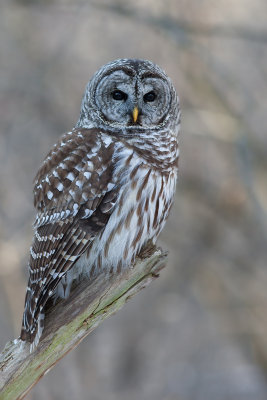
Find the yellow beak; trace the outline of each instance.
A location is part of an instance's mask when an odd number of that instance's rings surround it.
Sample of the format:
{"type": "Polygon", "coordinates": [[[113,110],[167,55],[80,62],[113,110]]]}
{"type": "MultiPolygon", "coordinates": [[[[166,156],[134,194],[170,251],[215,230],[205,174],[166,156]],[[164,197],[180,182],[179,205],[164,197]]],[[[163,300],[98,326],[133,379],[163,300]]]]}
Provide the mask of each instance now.
{"type": "Polygon", "coordinates": [[[133,117],[134,124],[135,122],[136,124],[136,122],[138,118],[138,114],[139,112],[138,107],[135,106],[132,113],[133,117]]]}

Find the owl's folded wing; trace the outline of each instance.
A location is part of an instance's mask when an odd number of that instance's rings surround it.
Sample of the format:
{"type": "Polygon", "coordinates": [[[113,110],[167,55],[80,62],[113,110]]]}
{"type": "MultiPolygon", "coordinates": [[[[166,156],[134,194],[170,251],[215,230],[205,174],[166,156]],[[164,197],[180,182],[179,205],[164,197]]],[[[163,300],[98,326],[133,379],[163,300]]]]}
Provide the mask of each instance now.
{"type": "Polygon", "coordinates": [[[26,297],[21,335],[21,339],[33,342],[38,331],[38,319],[46,302],[53,293],[60,280],[89,246],[96,235],[103,230],[107,223],[111,214],[117,198],[118,187],[113,180],[113,163],[114,141],[106,135],[102,135],[98,130],[87,130],[83,129],[74,131],[63,136],[60,142],[54,146],[41,167],[36,178],[34,192],[34,204],[38,211],[35,223],[35,234],[31,250],[29,265],[30,274],[26,297]]]}

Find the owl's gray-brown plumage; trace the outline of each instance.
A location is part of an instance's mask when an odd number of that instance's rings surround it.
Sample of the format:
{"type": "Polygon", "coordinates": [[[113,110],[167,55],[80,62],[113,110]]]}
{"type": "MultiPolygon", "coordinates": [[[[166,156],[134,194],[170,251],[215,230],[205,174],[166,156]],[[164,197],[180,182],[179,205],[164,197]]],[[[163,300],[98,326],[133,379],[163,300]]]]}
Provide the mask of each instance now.
{"type": "Polygon", "coordinates": [[[35,233],[30,253],[29,268],[30,275],[27,289],[21,334],[21,340],[37,345],[44,326],[44,308],[48,299],[53,296],[67,297],[73,280],[84,275],[89,279],[101,270],[117,273],[132,263],[144,244],[149,240],[156,240],[167,218],[174,196],[178,165],[178,144],[177,139],[180,122],[180,115],[178,99],[171,81],[159,67],[148,61],[141,60],[121,59],[110,63],[104,66],[96,73],[87,86],[81,108],[80,118],[75,128],[62,136],[58,143],[53,147],[40,168],[36,177],[34,192],[34,204],[37,210],[35,225],[35,233]]]}

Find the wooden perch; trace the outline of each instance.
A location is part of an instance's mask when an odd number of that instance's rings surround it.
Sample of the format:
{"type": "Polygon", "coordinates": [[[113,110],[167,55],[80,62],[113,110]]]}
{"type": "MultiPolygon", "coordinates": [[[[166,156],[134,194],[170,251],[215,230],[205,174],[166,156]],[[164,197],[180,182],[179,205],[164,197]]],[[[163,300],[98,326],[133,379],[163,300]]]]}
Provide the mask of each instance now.
{"type": "Polygon", "coordinates": [[[7,400],[22,399],[35,384],[65,355],[74,348],[94,329],[106,318],[120,309],[126,301],[143,288],[159,275],[159,271],[166,265],[166,259],[167,255],[157,248],[150,246],[145,249],[136,261],[135,265],[119,275],[112,275],[108,277],[103,273],[98,276],[91,282],[82,282],[72,291],[70,297],[66,300],[62,300],[50,307],[47,311],[45,319],[45,328],[39,344],[32,354],[30,352],[28,343],[22,346],[20,340],[9,341],[0,355],[0,400],[7,400]]]}

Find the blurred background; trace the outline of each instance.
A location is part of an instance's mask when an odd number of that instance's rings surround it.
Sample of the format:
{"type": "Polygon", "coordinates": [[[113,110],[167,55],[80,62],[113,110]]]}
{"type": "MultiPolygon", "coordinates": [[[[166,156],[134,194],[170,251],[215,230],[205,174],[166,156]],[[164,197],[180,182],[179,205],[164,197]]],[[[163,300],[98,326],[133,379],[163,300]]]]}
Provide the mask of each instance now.
{"type": "Polygon", "coordinates": [[[86,82],[102,64],[120,57],[145,58],[158,63],[171,77],[180,96],[182,111],[181,153],[180,172],[176,201],[166,227],[160,238],[160,245],[169,251],[168,264],[157,281],[132,299],[118,314],[108,319],[40,381],[27,397],[28,400],[61,400],[65,399],[116,400],[267,400],[267,129],[267,4],[265,0],[164,0],[135,0],[61,1],[1,0],[0,11],[0,288],[0,347],[19,334],[27,277],[26,265],[32,236],[32,223],[35,215],[32,203],[32,181],[43,158],[62,133],[72,128],[78,119],[81,99],[86,82]]]}

